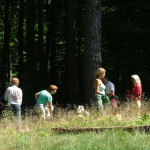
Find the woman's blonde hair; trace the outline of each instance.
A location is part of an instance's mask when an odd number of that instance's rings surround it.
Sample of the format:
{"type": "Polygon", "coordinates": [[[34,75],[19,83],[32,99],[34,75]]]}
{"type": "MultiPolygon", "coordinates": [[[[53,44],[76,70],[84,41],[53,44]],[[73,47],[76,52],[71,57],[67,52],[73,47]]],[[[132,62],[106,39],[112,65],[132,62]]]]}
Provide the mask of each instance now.
{"type": "Polygon", "coordinates": [[[98,70],[96,72],[96,77],[99,78],[101,74],[106,73],[106,70],[103,68],[98,68],[98,70]]]}
{"type": "Polygon", "coordinates": [[[141,83],[141,81],[138,75],[134,74],[136,75],[131,75],[131,79],[132,77],[135,81],[135,83],[141,83]]]}

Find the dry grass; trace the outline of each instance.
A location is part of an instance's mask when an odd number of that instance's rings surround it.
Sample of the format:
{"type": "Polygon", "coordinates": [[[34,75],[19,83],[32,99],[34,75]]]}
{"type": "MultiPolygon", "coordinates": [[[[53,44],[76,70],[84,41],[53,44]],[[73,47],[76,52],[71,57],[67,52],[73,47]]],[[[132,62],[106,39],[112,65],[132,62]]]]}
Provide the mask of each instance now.
{"type": "Polygon", "coordinates": [[[125,103],[119,106],[119,113],[122,117],[121,119],[114,115],[111,106],[106,106],[103,113],[97,111],[96,106],[86,108],[86,110],[90,112],[91,115],[86,117],[82,115],[77,113],[76,110],[71,110],[67,108],[63,109],[59,107],[55,107],[55,111],[52,118],[49,120],[44,121],[38,118],[34,115],[31,115],[33,110],[28,110],[26,115],[22,119],[22,130],[18,132],[17,127],[16,118],[10,118],[6,115],[7,117],[2,118],[0,124],[0,150],[30,150],[34,148],[36,150],[48,150],[52,149],[59,150],[63,149],[66,150],[72,149],[74,150],[78,149],[82,150],[87,149],[109,149],[141,149],[148,150],[150,145],[149,142],[149,135],[142,133],[130,133],[123,131],[105,131],[99,134],[91,133],[80,134],[72,135],[73,134],[67,135],[69,134],[58,135],[51,132],[51,128],[64,127],[68,128],[73,127],[102,127],[117,126],[140,125],[150,125],[150,108],[149,110],[150,102],[143,102],[142,104],[141,113],[138,117],[135,110],[131,109],[131,103],[125,103]],[[30,128],[30,132],[26,132],[26,128],[30,128]],[[137,142],[140,143],[137,146],[137,142]],[[119,140],[122,139],[122,141],[119,140]]]}
{"type": "MultiPolygon", "coordinates": [[[[118,109],[118,114],[120,115],[115,115],[113,114],[113,110],[111,106],[105,106],[105,108],[103,112],[99,112],[97,111],[97,107],[94,105],[85,109],[89,112],[90,112],[90,116],[85,117],[81,114],[78,114],[76,110],[72,110],[64,109],[59,107],[55,107],[55,110],[50,120],[43,121],[42,119],[38,118],[34,115],[30,115],[32,114],[31,111],[33,110],[28,110],[25,117],[23,117],[22,122],[22,128],[24,131],[27,127],[31,129],[29,130],[34,130],[39,129],[44,127],[49,129],[59,127],[103,127],[114,126],[139,125],[145,125],[150,124],[150,110],[149,105],[150,107],[150,102],[147,102],[143,101],[142,103],[141,112],[139,116],[136,111],[136,110],[133,109],[131,103],[127,102],[121,105],[118,109]]],[[[11,119],[7,117],[3,117],[5,118],[1,119],[0,126],[1,130],[5,130],[14,129],[16,128],[16,123],[15,118],[10,120],[11,119]]]]}
{"type": "Polygon", "coordinates": [[[55,112],[53,113],[53,117],[50,118],[52,119],[43,122],[43,120],[39,119],[38,119],[34,116],[31,117],[30,115],[23,120],[24,123],[22,124],[29,124],[29,126],[33,128],[33,126],[41,126],[41,124],[47,126],[49,127],[47,128],[66,127],[105,127],[112,126],[141,125],[146,125],[150,124],[150,110],[149,105],[150,107],[150,102],[146,102],[144,101],[143,100],[141,110],[139,115],[137,112],[137,110],[135,110],[130,102],[123,103],[118,109],[118,113],[117,115],[113,114],[113,110],[111,105],[107,106],[105,106],[105,108],[103,112],[99,112],[97,111],[97,107],[94,105],[90,107],[87,107],[86,109],[90,114],[91,115],[86,117],[81,114],[78,114],[76,110],[74,110],[64,109],[59,107],[55,107],[55,112]]]}

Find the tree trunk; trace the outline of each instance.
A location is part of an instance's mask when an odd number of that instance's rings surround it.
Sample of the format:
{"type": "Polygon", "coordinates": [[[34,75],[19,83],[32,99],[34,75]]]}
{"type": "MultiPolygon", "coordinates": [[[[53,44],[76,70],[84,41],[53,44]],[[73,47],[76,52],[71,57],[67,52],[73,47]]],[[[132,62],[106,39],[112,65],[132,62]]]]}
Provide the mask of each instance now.
{"type": "Polygon", "coordinates": [[[75,37],[75,5],[75,1],[73,0],[67,0],[66,3],[66,63],[67,61],[66,68],[67,86],[67,90],[68,102],[73,104],[74,102],[75,104],[77,100],[78,102],[78,87],[77,70],[78,70],[77,65],[77,53],[75,37]]]}
{"type": "Polygon", "coordinates": [[[2,90],[4,90],[5,85],[6,87],[6,82],[9,83],[11,75],[10,76],[11,70],[11,66],[10,68],[11,60],[10,49],[9,45],[10,39],[11,30],[10,19],[10,13],[9,15],[10,11],[9,9],[10,1],[8,0],[3,3],[5,3],[4,12],[4,38],[3,52],[2,61],[2,75],[1,84],[3,88],[2,90]]]}
{"type": "Polygon", "coordinates": [[[84,34],[84,18],[85,12],[84,14],[85,5],[84,0],[77,0],[77,9],[78,7],[77,14],[77,21],[76,23],[77,33],[76,37],[77,35],[77,52],[78,50],[77,55],[77,64],[78,72],[77,70],[78,74],[78,85],[79,97],[78,102],[80,105],[82,101],[83,103],[84,95],[83,89],[84,85],[83,78],[84,80],[83,73],[83,51],[82,51],[84,43],[84,38],[83,40],[84,34]]]}
{"type": "Polygon", "coordinates": [[[100,4],[100,0],[87,0],[86,3],[86,11],[85,36],[85,46],[84,65],[84,87],[85,101],[86,103],[91,101],[94,97],[94,87],[93,85],[95,77],[95,73],[98,68],[101,67],[102,58],[101,57],[101,21],[100,4]]]}
{"type": "Polygon", "coordinates": [[[18,76],[21,81],[23,78],[23,61],[24,53],[23,55],[24,46],[24,42],[23,38],[24,40],[23,32],[24,16],[24,0],[20,0],[18,16],[19,17],[18,20],[18,56],[19,54],[18,63],[18,76]]]}
{"type": "Polygon", "coordinates": [[[34,95],[36,91],[37,93],[36,88],[37,84],[36,77],[36,63],[37,59],[35,45],[35,34],[34,30],[35,18],[35,11],[34,0],[27,0],[26,3],[26,51],[27,53],[26,58],[25,75],[25,84],[24,82],[25,88],[24,93],[25,105],[30,106],[34,104],[34,95]]]}
{"type": "Polygon", "coordinates": [[[58,76],[57,71],[56,56],[57,37],[56,35],[57,31],[57,13],[59,13],[59,11],[57,7],[58,5],[58,0],[53,0],[51,1],[50,12],[50,27],[49,25],[50,29],[49,27],[50,33],[50,41],[51,45],[50,54],[50,82],[54,84],[56,84],[57,80],[57,74],[58,76]]]}
{"type": "Polygon", "coordinates": [[[47,58],[44,50],[43,41],[43,20],[42,22],[43,18],[43,12],[42,14],[43,8],[43,2],[42,0],[38,0],[38,48],[37,46],[38,53],[39,69],[39,74],[38,78],[39,80],[39,84],[43,89],[47,79],[47,63],[48,59],[44,59],[47,58]]]}
{"type": "MultiPolygon", "coordinates": [[[[50,41],[51,42],[50,40],[51,36],[51,30],[50,17],[49,12],[50,14],[50,5],[48,0],[46,0],[46,12],[47,26],[47,30],[48,30],[46,35],[46,39],[45,46],[44,48],[41,44],[42,47],[41,47],[43,51],[40,51],[40,54],[42,58],[40,62],[39,61],[40,74],[44,74],[42,75],[45,79],[44,80],[43,86],[47,86],[45,87],[49,86],[47,84],[49,76],[48,67],[50,59],[49,61],[50,49],[51,45],[50,41]]],[[[40,37],[41,35],[42,37],[41,32],[43,32],[40,28],[39,30],[39,35],[40,37]]],[[[42,19],[40,24],[39,22],[39,29],[41,25],[42,26],[43,26],[42,19]]],[[[40,7],[40,3],[39,6],[39,11],[41,11],[40,7]]],[[[39,17],[43,17],[40,15],[39,13],[39,17]]],[[[43,38],[41,37],[42,39],[43,41],[43,38]]],[[[40,0],[39,2],[41,2],[40,0]]]]}

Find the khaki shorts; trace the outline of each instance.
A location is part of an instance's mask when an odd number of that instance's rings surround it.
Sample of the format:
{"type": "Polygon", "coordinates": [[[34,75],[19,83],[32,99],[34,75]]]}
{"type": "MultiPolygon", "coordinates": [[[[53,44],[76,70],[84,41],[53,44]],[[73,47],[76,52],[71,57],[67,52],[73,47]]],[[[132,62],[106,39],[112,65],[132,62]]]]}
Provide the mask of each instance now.
{"type": "Polygon", "coordinates": [[[132,105],[140,109],[141,107],[141,100],[132,100],[132,105]]]}

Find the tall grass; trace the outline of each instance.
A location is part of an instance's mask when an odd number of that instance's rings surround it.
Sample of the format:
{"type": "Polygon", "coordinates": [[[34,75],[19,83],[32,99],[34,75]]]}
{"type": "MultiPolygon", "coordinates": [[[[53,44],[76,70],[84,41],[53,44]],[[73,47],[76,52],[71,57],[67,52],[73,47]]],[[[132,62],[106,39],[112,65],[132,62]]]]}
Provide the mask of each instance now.
{"type": "Polygon", "coordinates": [[[150,135],[149,135],[145,133],[130,133],[126,131],[118,130],[106,131],[99,133],[95,133],[91,132],[76,134],[61,134],[61,135],[49,133],[48,130],[36,130],[38,131],[26,132],[15,132],[11,131],[1,132],[0,137],[0,150],[53,150],[104,150],[149,150],[150,144],[149,140],[150,136],[150,135]]]}
{"type": "Polygon", "coordinates": [[[118,149],[132,150],[137,149],[144,150],[148,150],[150,146],[150,142],[149,141],[150,135],[146,133],[138,132],[129,132],[121,130],[104,131],[97,133],[88,132],[90,133],[70,134],[56,134],[51,131],[52,128],[61,127],[67,127],[65,128],[74,127],[101,127],[116,126],[139,125],[150,125],[150,112],[149,108],[150,104],[149,102],[143,102],[142,104],[141,113],[139,117],[133,109],[131,109],[131,103],[125,103],[119,107],[118,113],[122,116],[119,118],[113,114],[111,106],[106,106],[103,113],[97,111],[96,106],[92,105],[94,106],[85,109],[90,112],[90,116],[86,117],[82,115],[77,113],[76,110],[71,110],[59,108],[56,107],[53,117],[49,120],[44,121],[33,116],[28,112],[22,120],[22,130],[18,132],[17,127],[16,118],[9,118],[9,115],[5,115],[1,120],[0,125],[0,150],[45,150],[71,150],[69,149],[76,150],[109,150],[118,149]],[[26,131],[27,126],[31,131],[26,131]]]}

